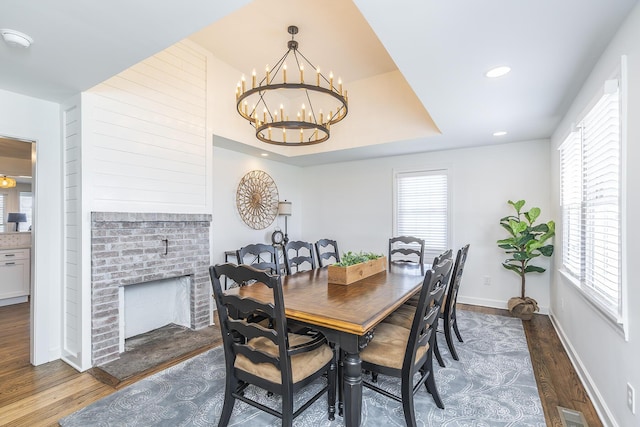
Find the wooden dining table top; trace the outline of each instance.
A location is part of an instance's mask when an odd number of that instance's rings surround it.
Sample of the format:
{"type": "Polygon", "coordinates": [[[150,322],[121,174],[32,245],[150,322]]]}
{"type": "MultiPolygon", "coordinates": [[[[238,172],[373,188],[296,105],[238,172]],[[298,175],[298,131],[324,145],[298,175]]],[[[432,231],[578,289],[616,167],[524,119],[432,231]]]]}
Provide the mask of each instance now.
{"type": "MultiPolygon", "coordinates": [[[[281,277],[286,318],[356,335],[364,335],[421,289],[423,277],[413,271],[394,268],[390,271],[384,271],[349,285],[343,285],[328,283],[327,267],[325,267],[281,277]]],[[[264,285],[260,283],[230,289],[225,293],[238,294],[243,297],[250,297],[264,302],[272,299],[272,292],[264,285]]]]}

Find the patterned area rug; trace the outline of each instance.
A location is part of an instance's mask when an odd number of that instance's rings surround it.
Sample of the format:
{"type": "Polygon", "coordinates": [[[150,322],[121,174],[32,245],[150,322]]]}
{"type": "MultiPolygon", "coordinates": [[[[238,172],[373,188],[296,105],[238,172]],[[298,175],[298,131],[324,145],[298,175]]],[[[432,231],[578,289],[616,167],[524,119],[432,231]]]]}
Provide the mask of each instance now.
{"type": "MultiPolygon", "coordinates": [[[[528,426],[545,427],[545,422],[521,321],[515,318],[459,311],[458,320],[464,343],[455,342],[460,361],[453,360],[447,351],[444,336],[438,336],[446,368],[436,367],[436,383],[445,406],[445,410],[438,409],[424,387],[416,393],[415,400],[417,424],[421,426],[481,427],[506,426],[524,427],[528,426]]],[[[218,347],[122,389],[61,420],[62,427],[83,426],[206,426],[217,425],[223,402],[225,372],[222,348],[218,347]]],[[[402,408],[399,403],[365,388],[363,392],[362,426],[405,426],[402,408]]],[[[280,426],[280,420],[237,400],[230,423],[231,426],[280,426]]],[[[294,421],[295,426],[344,426],[342,418],[337,416],[334,422],[327,421],[326,398],[322,397],[294,421]]],[[[249,387],[245,394],[279,409],[279,396],[267,397],[265,391],[249,387]]],[[[399,392],[399,380],[380,375],[378,380],[382,387],[399,392]]],[[[323,385],[319,383],[299,395],[301,399],[323,385]]]]}

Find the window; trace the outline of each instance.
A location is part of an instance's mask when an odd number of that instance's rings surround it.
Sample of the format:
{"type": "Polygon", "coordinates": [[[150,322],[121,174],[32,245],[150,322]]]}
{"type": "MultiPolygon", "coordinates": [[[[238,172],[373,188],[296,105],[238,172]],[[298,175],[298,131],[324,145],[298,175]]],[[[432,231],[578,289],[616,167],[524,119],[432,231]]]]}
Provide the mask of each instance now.
{"type": "Polygon", "coordinates": [[[563,229],[562,254],[563,270],[577,283],[579,287],[593,302],[618,323],[622,323],[622,306],[620,178],[621,174],[621,114],[620,91],[616,80],[607,82],[604,93],[578,124],[578,130],[569,135],[560,147],[561,208],[563,229]]]}
{"type": "Polygon", "coordinates": [[[21,225],[21,230],[31,230],[32,223],[33,201],[32,192],[19,192],[19,211],[26,214],[27,220],[26,224],[21,225]]]}
{"type": "Polygon", "coordinates": [[[448,220],[449,216],[448,175],[447,170],[430,170],[426,171],[400,172],[395,174],[395,196],[394,235],[409,235],[425,239],[425,258],[428,262],[448,248],[449,236],[448,220]]]}

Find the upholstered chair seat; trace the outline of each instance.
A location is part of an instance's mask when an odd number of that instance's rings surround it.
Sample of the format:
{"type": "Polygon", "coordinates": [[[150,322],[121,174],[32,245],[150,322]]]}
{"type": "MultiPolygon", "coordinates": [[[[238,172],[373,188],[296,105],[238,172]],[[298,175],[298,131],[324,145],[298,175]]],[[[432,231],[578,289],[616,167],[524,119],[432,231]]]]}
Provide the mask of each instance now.
{"type": "MultiPolygon", "coordinates": [[[[333,356],[333,352],[329,345],[325,344],[320,347],[311,351],[298,354],[291,356],[291,362],[292,380],[294,384],[305,379],[316,372],[329,362],[330,362],[333,356]]],[[[268,363],[254,363],[241,354],[238,354],[235,363],[236,368],[260,377],[273,383],[280,384],[282,375],[279,369],[272,364],[268,363]]],[[[278,346],[266,337],[259,337],[250,340],[247,345],[253,349],[261,351],[277,358],[279,350],[278,346]]],[[[290,348],[311,342],[313,338],[309,336],[289,333],[288,337],[290,348]]]]}
{"type": "MultiPolygon", "coordinates": [[[[416,308],[406,304],[401,306],[391,314],[385,319],[381,326],[387,324],[402,327],[408,330],[411,328],[415,314],[416,308]]],[[[377,331],[376,336],[377,338],[377,331]]]]}
{"type": "MultiPolygon", "coordinates": [[[[406,328],[401,326],[385,323],[376,326],[374,338],[360,354],[362,361],[363,361],[400,370],[402,368],[410,333],[410,328],[406,328]]],[[[418,347],[415,360],[420,361],[429,348],[428,341],[425,345],[418,347]]]]}

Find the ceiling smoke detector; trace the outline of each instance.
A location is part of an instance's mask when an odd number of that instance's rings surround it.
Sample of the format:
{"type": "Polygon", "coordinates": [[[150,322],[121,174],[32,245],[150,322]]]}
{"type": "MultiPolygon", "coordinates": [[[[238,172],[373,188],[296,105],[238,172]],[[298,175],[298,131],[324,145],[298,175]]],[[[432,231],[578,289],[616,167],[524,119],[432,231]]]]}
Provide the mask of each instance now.
{"type": "Polygon", "coordinates": [[[0,33],[5,42],[9,45],[12,46],[27,48],[33,43],[33,39],[29,36],[21,32],[9,29],[0,29],[0,33]]]}

